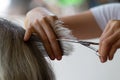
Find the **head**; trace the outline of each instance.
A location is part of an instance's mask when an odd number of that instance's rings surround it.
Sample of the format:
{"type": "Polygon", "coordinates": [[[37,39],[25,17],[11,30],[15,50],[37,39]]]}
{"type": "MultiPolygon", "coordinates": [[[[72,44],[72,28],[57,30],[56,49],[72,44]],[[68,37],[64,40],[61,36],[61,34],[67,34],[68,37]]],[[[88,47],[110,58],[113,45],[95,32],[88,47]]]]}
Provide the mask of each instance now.
{"type": "Polygon", "coordinates": [[[41,47],[39,46],[43,46],[40,40],[36,37],[32,35],[29,41],[25,42],[23,40],[24,35],[25,31],[22,27],[15,24],[5,19],[0,18],[0,80],[55,80],[55,78],[50,66],[45,59],[40,49],[41,47]]]}

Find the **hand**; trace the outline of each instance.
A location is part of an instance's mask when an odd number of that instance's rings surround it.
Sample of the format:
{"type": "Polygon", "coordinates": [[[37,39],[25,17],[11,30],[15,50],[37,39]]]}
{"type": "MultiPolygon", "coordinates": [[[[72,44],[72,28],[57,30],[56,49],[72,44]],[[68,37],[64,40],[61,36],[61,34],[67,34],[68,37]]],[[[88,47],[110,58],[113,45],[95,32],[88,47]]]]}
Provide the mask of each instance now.
{"type": "Polygon", "coordinates": [[[109,21],[106,27],[101,36],[100,41],[100,45],[99,52],[101,56],[100,57],[101,62],[105,62],[108,60],[106,59],[112,60],[117,49],[120,48],[120,20],[112,20],[110,21],[109,21]]]}
{"type": "Polygon", "coordinates": [[[25,22],[25,26],[26,30],[24,38],[25,41],[29,40],[30,37],[32,33],[37,33],[37,34],[41,39],[48,54],[51,59],[54,60],[56,57],[59,61],[62,57],[62,52],[59,45],[59,44],[57,40],[56,41],[57,37],[55,33],[52,28],[51,24],[55,22],[54,21],[58,19],[55,15],[43,8],[39,7],[37,8],[36,8],[28,12],[26,16],[25,22]]]}

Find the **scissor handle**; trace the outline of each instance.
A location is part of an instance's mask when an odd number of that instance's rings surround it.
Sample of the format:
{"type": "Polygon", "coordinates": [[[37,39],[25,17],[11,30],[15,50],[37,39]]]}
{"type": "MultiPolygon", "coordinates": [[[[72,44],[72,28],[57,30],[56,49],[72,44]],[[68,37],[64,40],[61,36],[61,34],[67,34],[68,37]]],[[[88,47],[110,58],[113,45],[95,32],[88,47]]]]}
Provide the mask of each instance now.
{"type": "Polygon", "coordinates": [[[93,45],[99,45],[99,43],[92,42],[84,41],[79,41],[79,43],[84,45],[89,46],[92,44],[93,45]]]}

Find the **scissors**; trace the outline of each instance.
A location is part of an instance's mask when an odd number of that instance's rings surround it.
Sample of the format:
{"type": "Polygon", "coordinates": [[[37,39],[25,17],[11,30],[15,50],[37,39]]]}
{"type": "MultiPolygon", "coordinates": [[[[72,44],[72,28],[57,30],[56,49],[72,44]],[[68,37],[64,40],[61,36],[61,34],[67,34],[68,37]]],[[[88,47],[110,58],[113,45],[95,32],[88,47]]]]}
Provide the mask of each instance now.
{"type": "Polygon", "coordinates": [[[100,54],[98,54],[98,50],[90,45],[99,45],[99,43],[86,41],[77,40],[65,39],[58,39],[56,40],[69,42],[76,43],[78,43],[82,45],[91,49],[97,53],[94,53],[98,56],[100,56],[100,54]]]}

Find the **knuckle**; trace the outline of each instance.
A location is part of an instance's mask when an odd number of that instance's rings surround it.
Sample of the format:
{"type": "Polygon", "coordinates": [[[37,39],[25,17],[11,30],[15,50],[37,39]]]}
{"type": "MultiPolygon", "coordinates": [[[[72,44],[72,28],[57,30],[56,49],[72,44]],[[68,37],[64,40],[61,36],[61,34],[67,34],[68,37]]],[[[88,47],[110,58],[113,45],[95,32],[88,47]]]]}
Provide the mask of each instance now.
{"type": "Polygon", "coordinates": [[[38,20],[36,20],[38,19],[34,20],[33,25],[32,23],[33,26],[38,25],[38,20]]]}
{"type": "Polygon", "coordinates": [[[50,18],[52,18],[56,19],[58,17],[55,15],[49,15],[50,18]]]}
{"type": "Polygon", "coordinates": [[[48,17],[44,16],[40,19],[39,20],[40,23],[44,23],[46,20],[47,18],[48,17]]]}
{"type": "Polygon", "coordinates": [[[45,16],[42,16],[42,19],[40,20],[44,20],[48,17],[45,16]]]}
{"type": "Polygon", "coordinates": [[[120,27],[120,22],[118,21],[113,21],[111,24],[112,27],[116,28],[116,29],[120,27]]]}
{"type": "Polygon", "coordinates": [[[101,42],[105,39],[104,35],[101,35],[100,39],[100,43],[103,43],[101,42]]]}
{"type": "Polygon", "coordinates": [[[59,19],[58,18],[56,15],[48,15],[48,19],[52,21],[53,22],[59,19]]]}
{"type": "Polygon", "coordinates": [[[52,18],[54,16],[51,15],[47,15],[48,18],[52,18]]]}
{"type": "Polygon", "coordinates": [[[54,21],[59,19],[58,18],[57,16],[52,16],[54,21]]]}
{"type": "Polygon", "coordinates": [[[55,17],[57,15],[51,14],[53,15],[48,15],[48,17],[55,17]]]}
{"type": "Polygon", "coordinates": [[[26,16],[28,17],[31,13],[31,11],[27,12],[26,16]]]}
{"type": "Polygon", "coordinates": [[[106,39],[102,41],[102,44],[106,46],[109,46],[110,45],[110,41],[106,39]]]}

